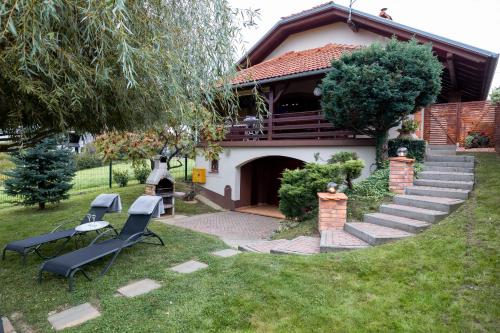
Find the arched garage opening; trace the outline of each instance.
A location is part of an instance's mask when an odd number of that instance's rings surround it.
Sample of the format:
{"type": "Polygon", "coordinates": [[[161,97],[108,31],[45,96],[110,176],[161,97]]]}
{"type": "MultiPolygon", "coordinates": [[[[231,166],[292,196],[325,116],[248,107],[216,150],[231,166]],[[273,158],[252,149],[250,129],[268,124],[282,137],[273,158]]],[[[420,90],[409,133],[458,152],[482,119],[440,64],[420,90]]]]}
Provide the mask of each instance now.
{"type": "Polygon", "coordinates": [[[242,211],[252,212],[263,215],[271,215],[264,213],[268,211],[277,211],[279,200],[278,192],[281,184],[280,180],[282,173],[285,169],[294,169],[303,167],[305,162],[297,159],[283,156],[268,156],[256,159],[241,166],[240,193],[240,199],[238,205],[242,211]],[[246,210],[251,206],[252,210],[246,210]]]}

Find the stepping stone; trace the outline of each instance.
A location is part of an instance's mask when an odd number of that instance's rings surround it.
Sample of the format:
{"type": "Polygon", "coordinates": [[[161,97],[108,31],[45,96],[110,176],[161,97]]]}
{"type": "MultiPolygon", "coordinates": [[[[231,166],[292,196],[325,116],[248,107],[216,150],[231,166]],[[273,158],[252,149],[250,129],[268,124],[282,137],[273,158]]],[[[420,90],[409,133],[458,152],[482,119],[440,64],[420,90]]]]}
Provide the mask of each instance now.
{"type": "Polygon", "coordinates": [[[252,242],[245,244],[239,246],[238,249],[242,251],[261,253],[270,253],[271,250],[279,246],[284,245],[289,243],[291,241],[284,239],[277,239],[279,240],[275,240],[269,241],[265,240],[254,242],[252,242]]]}
{"type": "Polygon", "coordinates": [[[3,332],[6,333],[16,333],[16,332],[10,321],[7,317],[2,317],[0,323],[3,327],[3,332]]]}
{"type": "Polygon", "coordinates": [[[271,249],[270,253],[281,254],[287,254],[310,255],[320,253],[320,239],[316,237],[303,236],[299,236],[285,244],[271,249]]]}
{"type": "Polygon", "coordinates": [[[212,254],[220,257],[224,257],[224,258],[233,256],[238,254],[242,252],[237,250],[231,249],[225,249],[223,250],[217,251],[212,253],[212,254]]]}
{"type": "Polygon", "coordinates": [[[129,298],[145,294],[153,290],[160,288],[161,284],[153,280],[149,279],[144,279],[139,281],[133,282],[127,285],[122,287],[117,290],[119,294],[129,298]]]}
{"type": "Polygon", "coordinates": [[[204,268],[208,267],[208,265],[204,263],[193,260],[191,260],[173,267],[170,269],[176,272],[186,274],[194,272],[204,268]]]}
{"type": "Polygon", "coordinates": [[[98,310],[89,303],[85,303],[80,305],[79,305],[49,316],[48,320],[54,329],[58,331],[63,329],[80,325],[85,322],[98,317],[101,315],[98,310]]]}
{"type": "Polygon", "coordinates": [[[321,231],[320,252],[330,252],[350,250],[360,249],[365,248],[370,246],[369,244],[358,238],[342,230],[332,229],[321,231]]]}

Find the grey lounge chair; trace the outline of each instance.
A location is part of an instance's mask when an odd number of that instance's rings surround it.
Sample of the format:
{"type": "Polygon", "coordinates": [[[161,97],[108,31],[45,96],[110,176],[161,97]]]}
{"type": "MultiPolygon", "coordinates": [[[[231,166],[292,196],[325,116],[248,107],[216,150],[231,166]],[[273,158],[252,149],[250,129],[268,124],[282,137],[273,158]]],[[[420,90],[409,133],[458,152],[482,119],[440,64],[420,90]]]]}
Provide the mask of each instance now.
{"type": "Polygon", "coordinates": [[[109,239],[100,242],[96,242],[107,234],[107,232],[98,235],[88,246],[60,256],[47,261],[42,264],[39,273],[39,282],[42,282],[42,275],[44,271],[49,272],[66,277],[69,281],[69,291],[72,291],[74,286],[74,275],[80,271],[89,281],[91,277],[83,270],[83,266],[107,256],[113,254],[110,260],[100,274],[101,277],[108,271],[122,250],[135,244],[141,242],[164,246],[163,240],[156,234],[148,229],[148,225],[152,217],[159,217],[164,211],[162,197],[156,196],[147,196],[145,195],[140,197],[134,202],[129,210],[129,216],[124,226],[121,230],[119,234],[109,239]],[[144,240],[153,237],[159,240],[159,244],[147,242],[144,240]]]}
{"type": "MultiPolygon", "coordinates": [[[[78,233],[74,228],[63,230],[61,230],[62,227],[70,223],[74,223],[74,221],[68,221],[55,228],[49,233],[11,242],[4,247],[2,254],[2,260],[5,260],[6,251],[10,251],[17,252],[22,255],[24,264],[29,253],[35,253],[43,259],[47,259],[52,258],[60,254],[63,250],[66,244],[78,233]],[[46,244],[55,242],[61,240],[66,240],[57,249],[53,254],[49,255],[42,254],[41,247],[46,244]]],[[[108,212],[116,212],[121,210],[121,202],[119,194],[100,194],[93,201],[87,215],[79,222],[81,224],[90,222],[87,216],[89,215],[95,215],[96,220],[102,220],[103,216],[108,212]]]]}

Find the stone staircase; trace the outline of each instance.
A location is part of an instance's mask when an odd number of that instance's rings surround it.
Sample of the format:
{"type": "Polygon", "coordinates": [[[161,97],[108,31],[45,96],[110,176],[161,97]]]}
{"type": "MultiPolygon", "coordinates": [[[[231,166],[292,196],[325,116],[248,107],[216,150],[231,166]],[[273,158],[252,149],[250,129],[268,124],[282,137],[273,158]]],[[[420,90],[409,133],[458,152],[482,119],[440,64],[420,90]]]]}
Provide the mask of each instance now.
{"type": "Polygon", "coordinates": [[[474,185],[474,156],[456,155],[456,147],[452,145],[435,146],[429,145],[423,171],[419,173],[412,186],[407,187],[404,194],[394,196],[393,203],[380,205],[379,212],[366,214],[363,222],[349,222],[345,224],[343,230],[325,230],[321,232],[321,238],[301,236],[292,240],[280,240],[256,242],[240,246],[240,250],[247,251],[268,253],[311,254],[321,252],[327,252],[357,249],[378,245],[412,236],[428,228],[433,224],[438,222],[452,212],[467,199],[474,185]]]}

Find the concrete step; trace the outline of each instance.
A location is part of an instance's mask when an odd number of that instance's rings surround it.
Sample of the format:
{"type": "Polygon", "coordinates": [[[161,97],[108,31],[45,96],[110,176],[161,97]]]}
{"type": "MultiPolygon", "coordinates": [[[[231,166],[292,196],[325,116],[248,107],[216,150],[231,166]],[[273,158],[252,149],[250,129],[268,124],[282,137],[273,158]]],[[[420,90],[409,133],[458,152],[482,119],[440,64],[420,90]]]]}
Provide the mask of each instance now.
{"type": "Polygon", "coordinates": [[[426,161],[439,162],[470,162],[474,163],[474,156],[458,155],[457,156],[439,155],[428,154],[427,156],[426,154],[426,161]]]}
{"type": "Polygon", "coordinates": [[[425,186],[445,188],[459,189],[468,190],[472,190],[474,186],[474,182],[470,181],[449,181],[441,180],[421,179],[415,179],[414,181],[414,185],[421,186],[425,186]]]}
{"type": "Polygon", "coordinates": [[[316,237],[300,236],[296,238],[276,247],[272,248],[269,253],[280,254],[287,254],[306,255],[310,255],[320,253],[320,239],[316,237]]]}
{"type": "Polygon", "coordinates": [[[380,212],[386,214],[399,216],[431,223],[436,223],[447,215],[447,213],[440,211],[426,209],[415,207],[403,205],[393,204],[382,204],[379,209],[380,212]]]}
{"type": "Polygon", "coordinates": [[[329,252],[333,252],[351,250],[365,248],[370,246],[368,243],[343,230],[332,229],[334,230],[325,230],[321,232],[320,249],[321,253],[329,252]]]}
{"type": "Polygon", "coordinates": [[[469,190],[455,189],[437,187],[427,186],[411,186],[406,188],[406,194],[412,195],[427,196],[436,197],[451,198],[467,200],[469,196],[469,190]]]}
{"type": "Polygon", "coordinates": [[[246,244],[240,245],[238,247],[239,250],[243,251],[261,253],[270,253],[271,250],[277,247],[282,246],[283,246],[289,243],[291,241],[284,239],[280,239],[278,240],[273,240],[271,241],[265,240],[250,242],[246,244]]]}
{"type": "Polygon", "coordinates": [[[456,151],[454,150],[429,150],[428,153],[434,155],[452,156],[454,156],[456,155],[456,151]]]}
{"type": "Polygon", "coordinates": [[[422,221],[399,216],[386,214],[382,213],[371,213],[364,215],[364,222],[380,225],[386,227],[398,229],[411,233],[417,233],[422,231],[430,226],[431,224],[427,222],[422,221]]]}
{"type": "Polygon", "coordinates": [[[470,168],[474,168],[474,163],[472,162],[460,162],[442,161],[426,161],[423,166],[429,166],[448,167],[455,167],[470,168]]]}
{"type": "Polygon", "coordinates": [[[431,171],[423,171],[417,174],[419,179],[443,180],[450,181],[474,181],[474,174],[472,173],[449,172],[431,171]]]}
{"type": "Polygon", "coordinates": [[[390,228],[370,223],[360,222],[351,222],[344,225],[344,230],[349,233],[371,245],[378,245],[389,242],[408,237],[412,236],[413,234],[398,229],[390,228]]]}
{"type": "Polygon", "coordinates": [[[428,144],[427,147],[428,149],[433,150],[449,150],[456,151],[456,146],[455,144],[445,145],[438,145],[428,144]]]}
{"type": "Polygon", "coordinates": [[[458,206],[464,202],[463,200],[450,198],[437,197],[414,195],[396,195],[393,200],[395,204],[415,207],[446,212],[444,213],[449,213],[456,209],[458,206]]]}
{"type": "Polygon", "coordinates": [[[474,168],[472,167],[449,167],[441,166],[427,165],[425,163],[423,167],[424,171],[430,171],[449,172],[469,173],[474,173],[474,168]]]}

